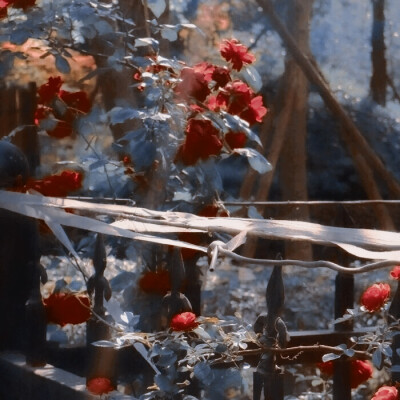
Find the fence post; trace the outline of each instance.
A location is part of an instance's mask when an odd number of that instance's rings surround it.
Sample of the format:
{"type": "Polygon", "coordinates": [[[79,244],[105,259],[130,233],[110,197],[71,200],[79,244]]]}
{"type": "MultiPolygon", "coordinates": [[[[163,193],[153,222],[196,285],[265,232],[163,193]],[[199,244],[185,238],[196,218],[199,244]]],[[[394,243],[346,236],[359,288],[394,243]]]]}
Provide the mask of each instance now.
{"type": "MultiPolygon", "coordinates": [[[[335,319],[342,317],[348,308],[353,308],[354,302],[354,276],[350,274],[338,273],[335,280],[335,307],[334,311],[335,315],[335,319]]],[[[350,379],[351,365],[349,360],[341,358],[334,361],[333,388],[333,400],[351,400],[351,384],[350,379]]],[[[335,325],[335,330],[340,331],[351,331],[353,328],[353,322],[350,320],[335,325]]]]}
{"type": "Polygon", "coordinates": [[[171,292],[164,296],[161,306],[161,328],[164,329],[168,328],[172,318],[175,315],[183,312],[192,311],[192,305],[186,296],[180,292],[185,275],[185,270],[181,253],[180,248],[174,248],[168,266],[170,274],[171,292]]]}
{"type": "MultiPolygon", "coordinates": [[[[394,335],[392,342],[392,353],[391,378],[393,385],[400,381],[400,356],[397,352],[400,348],[400,335],[394,335]]],[[[396,291],[393,299],[389,309],[389,323],[400,320],[400,282],[398,282],[396,291]]]]}
{"type": "Polygon", "coordinates": [[[37,128],[34,122],[34,116],[36,108],[36,84],[33,81],[26,86],[19,87],[0,84],[0,117],[0,137],[8,135],[16,128],[18,127],[10,139],[13,144],[19,147],[26,156],[30,170],[31,175],[34,175],[36,167],[40,165],[40,150],[37,132],[37,128]]]}
{"type": "Polygon", "coordinates": [[[86,376],[88,380],[97,377],[105,377],[110,379],[114,385],[117,378],[117,351],[112,344],[106,341],[111,337],[110,326],[107,324],[113,322],[112,317],[107,314],[103,301],[105,299],[108,301],[111,297],[112,292],[108,281],[104,276],[104,271],[106,267],[106,252],[102,234],[97,234],[95,245],[93,260],[93,264],[95,272],[89,279],[87,283],[87,289],[90,296],[94,295],[94,300],[92,308],[93,314],[87,323],[87,337],[86,335],[88,359],[86,376]],[[94,342],[104,341],[105,342],[95,343],[94,342]]]}
{"type": "MultiPolygon", "coordinates": [[[[44,307],[42,303],[40,291],[40,278],[45,281],[45,272],[40,268],[39,237],[37,221],[9,211],[0,210],[0,313],[2,320],[0,327],[0,349],[25,351],[27,357],[27,362],[34,365],[44,365],[44,349],[46,338],[46,324],[44,307]]],[[[0,141],[0,188],[11,188],[23,183],[27,178],[29,169],[26,158],[17,147],[7,141],[0,141]]]]}
{"type": "MultiPolygon", "coordinates": [[[[254,325],[254,331],[261,334],[260,342],[266,346],[270,347],[274,347],[278,345],[282,348],[286,347],[288,336],[285,324],[280,317],[283,311],[284,301],[284,287],[282,277],[282,266],[275,266],[268,283],[266,291],[267,313],[260,314],[254,325]]],[[[284,383],[283,374],[276,364],[276,356],[272,353],[265,352],[262,356],[256,370],[253,375],[253,400],[260,400],[262,391],[264,388],[264,400],[283,400],[284,396],[284,383]]]]}

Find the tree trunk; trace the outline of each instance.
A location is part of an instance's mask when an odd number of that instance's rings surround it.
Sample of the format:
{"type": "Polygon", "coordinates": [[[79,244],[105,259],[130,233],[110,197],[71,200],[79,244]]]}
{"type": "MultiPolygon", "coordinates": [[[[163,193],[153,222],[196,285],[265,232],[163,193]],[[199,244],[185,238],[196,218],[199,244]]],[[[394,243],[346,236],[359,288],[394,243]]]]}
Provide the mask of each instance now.
{"type": "Polygon", "coordinates": [[[371,55],[372,65],[372,74],[370,82],[370,91],[372,98],[376,103],[384,106],[386,103],[386,91],[388,82],[386,69],[387,65],[385,55],[385,49],[386,51],[384,36],[385,16],[384,14],[385,0],[372,0],[373,10],[373,22],[371,39],[372,51],[371,55]]]}
{"type": "MultiPolygon", "coordinates": [[[[286,139],[281,151],[279,162],[279,178],[282,200],[308,200],[306,154],[308,95],[308,80],[296,62],[289,54],[286,60],[285,72],[282,79],[282,94],[291,93],[295,96],[292,102],[286,103],[283,96],[282,113],[289,115],[285,135],[286,139]],[[287,107],[291,107],[288,113],[287,107]]],[[[288,26],[299,47],[304,54],[309,54],[309,24],[311,17],[313,0],[295,0],[289,9],[288,26]]],[[[307,260],[312,258],[312,248],[309,243],[295,242],[287,242],[285,252],[285,257],[307,260]]],[[[307,205],[300,205],[293,210],[292,219],[305,221],[309,220],[309,210],[307,205]]]]}

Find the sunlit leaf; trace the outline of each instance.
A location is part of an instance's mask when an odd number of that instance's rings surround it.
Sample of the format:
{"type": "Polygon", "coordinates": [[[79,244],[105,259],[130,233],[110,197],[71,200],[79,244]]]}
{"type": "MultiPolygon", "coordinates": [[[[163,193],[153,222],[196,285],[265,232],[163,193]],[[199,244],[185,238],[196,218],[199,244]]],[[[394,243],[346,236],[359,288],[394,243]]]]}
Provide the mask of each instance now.
{"type": "Polygon", "coordinates": [[[263,174],[272,170],[272,166],[260,153],[253,149],[249,148],[236,148],[238,149],[234,149],[234,153],[237,153],[243,156],[247,157],[249,163],[251,167],[252,168],[261,174],[263,174]]]}
{"type": "Polygon", "coordinates": [[[326,362],[334,360],[340,358],[341,356],[340,354],[330,353],[323,355],[322,360],[324,362],[326,362]]]}
{"type": "Polygon", "coordinates": [[[156,18],[159,18],[162,14],[164,11],[166,7],[166,3],[165,0],[147,0],[145,3],[145,1],[142,0],[143,5],[146,6],[146,2],[147,4],[148,8],[150,9],[156,18]]]}

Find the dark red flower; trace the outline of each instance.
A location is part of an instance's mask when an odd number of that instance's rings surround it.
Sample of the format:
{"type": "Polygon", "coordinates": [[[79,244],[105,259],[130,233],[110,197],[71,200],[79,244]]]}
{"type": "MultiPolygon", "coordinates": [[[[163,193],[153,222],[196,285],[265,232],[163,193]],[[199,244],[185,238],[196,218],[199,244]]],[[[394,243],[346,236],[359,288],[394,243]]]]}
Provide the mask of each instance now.
{"type": "Polygon", "coordinates": [[[255,61],[255,57],[253,54],[249,53],[247,47],[240,43],[238,40],[234,39],[229,40],[225,39],[220,45],[220,52],[223,58],[228,61],[232,62],[232,68],[236,70],[240,71],[244,64],[250,64],[255,61]]]}
{"type": "MultiPolygon", "coordinates": [[[[200,245],[202,242],[202,235],[201,233],[193,232],[182,232],[178,234],[178,239],[185,242],[196,245],[200,245]]],[[[183,261],[184,260],[188,260],[192,259],[199,254],[200,254],[200,252],[196,250],[187,248],[181,248],[181,253],[183,261]]]]}
{"type": "Polygon", "coordinates": [[[170,277],[169,271],[164,269],[165,270],[153,271],[147,271],[139,280],[139,286],[141,290],[147,293],[155,294],[164,295],[171,290],[170,277]]]}
{"type": "Polygon", "coordinates": [[[70,108],[76,111],[83,113],[88,113],[91,108],[91,102],[86,92],[82,91],[72,92],[61,90],[59,96],[66,104],[70,108]]]}
{"type": "Polygon", "coordinates": [[[353,360],[351,363],[351,378],[350,376],[351,387],[354,388],[358,387],[358,386],[372,377],[373,369],[373,368],[370,362],[361,360],[353,360]]]}
{"type": "Polygon", "coordinates": [[[89,392],[96,395],[100,395],[108,393],[114,390],[114,388],[109,378],[102,377],[91,378],[87,383],[87,388],[89,392]]]}
{"type": "Polygon", "coordinates": [[[73,132],[73,128],[71,124],[68,122],[62,120],[58,120],[54,128],[50,130],[50,129],[46,130],[47,134],[51,137],[58,139],[60,139],[72,136],[73,132]]]}
{"type": "Polygon", "coordinates": [[[24,9],[24,10],[35,5],[36,1],[37,0],[9,0],[10,5],[14,8],[24,9]]]}
{"type": "Polygon", "coordinates": [[[193,165],[200,159],[206,160],[213,155],[218,155],[222,149],[223,145],[219,137],[219,131],[212,124],[210,120],[202,120],[193,118],[188,121],[186,132],[185,142],[180,147],[176,159],[181,161],[187,165],[193,165]]]}
{"type": "Polygon", "coordinates": [[[58,76],[56,77],[49,77],[48,82],[40,86],[37,91],[39,96],[39,104],[46,104],[51,102],[54,98],[54,97],[59,95],[60,89],[63,83],[62,77],[58,76]]]}
{"type": "Polygon", "coordinates": [[[239,80],[235,80],[235,81],[227,83],[224,88],[220,90],[216,97],[210,96],[207,102],[207,106],[212,110],[216,110],[222,109],[228,111],[230,114],[237,115],[241,114],[244,110],[251,106],[251,102],[254,97],[254,93],[250,87],[243,82],[239,80]]]}
{"type": "Polygon", "coordinates": [[[175,315],[172,319],[170,325],[171,329],[175,331],[190,331],[194,329],[199,325],[197,321],[196,320],[196,316],[194,313],[190,312],[185,312],[175,315]]]}
{"type": "Polygon", "coordinates": [[[243,148],[246,144],[247,138],[246,134],[242,132],[229,132],[225,135],[225,139],[231,149],[239,148],[243,148]]]}
{"type": "Polygon", "coordinates": [[[396,387],[394,386],[382,386],[382,387],[378,389],[374,395],[371,400],[397,400],[398,398],[398,391],[396,387]]]}
{"type": "Polygon", "coordinates": [[[396,266],[391,270],[390,275],[393,279],[398,280],[400,280],[400,265],[398,266],[396,266]]]}
{"type": "Polygon", "coordinates": [[[43,105],[38,105],[37,109],[35,111],[34,117],[34,121],[36,125],[39,125],[40,121],[43,119],[47,118],[51,112],[51,108],[48,107],[43,105]]]}
{"type": "Polygon", "coordinates": [[[196,72],[195,69],[186,67],[182,69],[180,77],[182,81],[178,83],[175,90],[177,95],[185,99],[193,98],[201,102],[203,102],[210,93],[211,92],[206,79],[204,73],[200,72],[196,72]]]}
{"type": "Polygon", "coordinates": [[[262,122],[262,118],[266,115],[268,109],[263,106],[263,101],[262,96],[255,96],[250,102],[250,103],[247,108],[246,108],[241,112],[239,116],[246,121],[251,125],[252,125],[257,122],[262,122]]]}
{"type": "Polygon", "coordinates": [[[45,196],[66,197],[69,193],[77,190],[82,187],[82,183],[83,177],[82,173],[73,171],[67,171],[63,171],[60,175],[53,175],[47,176],[42,179],[37,180],[30,178],[26,183],[23,189],[26,191],[32,189],[40,193],[45,196]]]}
{"type": "Polygon", "coordinates": [[[373,312],[381,309],[389,298],[391,289],[387,283],[375,283],[367,289],[364,292],[361,298],[361,303],[369,312],[373,312]]]}
{"type": "Polygon", "coordinates": [[[8,13],[7,8],[8,10],[9,4],[10,6],[9,2],[2,0],[0,0],[0,19],[5,18],[7,17],[8,13]]]}
{"type": "Polygon", "coordinates": [[[203,75],[205,81],[209,82],[213,79],[212,78],[214,72],[217,67],[214,65],[206,62],[202,62],[195,65],[193,67],[194,72],[199,73],[203,75]]]}
{"type": "Polygon", "coordinates": [[[79,324],[87,321],[91,317],[90,304],[90,300],[88,296],[83,294],[58,292],[60,293],[53,293],[47,298],[43,300],[46,312],[47,320],[48,322],[63,326],[67,324],[79,324]]]}
{"type": "MultiPolygon", "coordinates": [[[[351,374],[350,378],[351,388],[356,388],[362,383],[368,380],[372,376],[373,368],[370,362],[361,360],[352,360],[350,370],[351,368],[351,374]]],[[[324,375],[332,376],[334,371],[334,365],[333,361],[327,361],[329,362],[318,363],[317,366],[321,371],[324,375]]]]}
{"type": "Polygon", "coordinates": [[[215,89],[217,89],[221,87],[224,87],[227,83],[231,81],[231,78],[229,70],[225,67],[216,67],[213,72],[212,75],[212,80],[216,82],[215,89]]]}

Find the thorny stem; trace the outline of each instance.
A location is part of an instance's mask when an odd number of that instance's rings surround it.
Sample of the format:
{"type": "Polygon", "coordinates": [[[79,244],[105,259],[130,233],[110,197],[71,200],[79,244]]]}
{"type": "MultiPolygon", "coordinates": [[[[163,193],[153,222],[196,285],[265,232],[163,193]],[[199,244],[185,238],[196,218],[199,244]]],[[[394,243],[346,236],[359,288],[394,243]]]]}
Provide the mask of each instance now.
{"type": "MultiPolygon", "coordinates": [[[[336,347],[316,344],[316,345],[303,346],[299,346],[287,348],[267,347],[261,347],[256,349],[242,350],[236,352],[234,356],[247,356],[260,355],[268,352],[287,357],[292,356],[293,359],[297,358],[301,353],[308,352],[329,352],[340,355],[343,354],[343,350],[336,347]]],[[[363,351],[355,350],[353,358],[367,360],[371,359],[373,357],[371,355],[366,353],[363,351]]],[[[221,357],[212,361],[211,364],[213,365],[225,363],[229,356],[225,355],[221,357]]],[[[232,362],[230,360],[228,362],[232,362]]]]}

